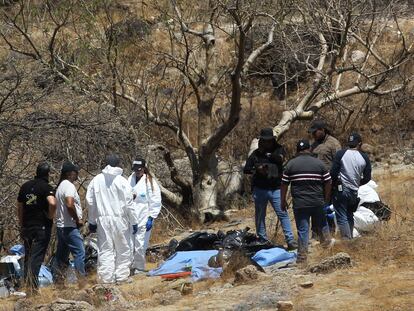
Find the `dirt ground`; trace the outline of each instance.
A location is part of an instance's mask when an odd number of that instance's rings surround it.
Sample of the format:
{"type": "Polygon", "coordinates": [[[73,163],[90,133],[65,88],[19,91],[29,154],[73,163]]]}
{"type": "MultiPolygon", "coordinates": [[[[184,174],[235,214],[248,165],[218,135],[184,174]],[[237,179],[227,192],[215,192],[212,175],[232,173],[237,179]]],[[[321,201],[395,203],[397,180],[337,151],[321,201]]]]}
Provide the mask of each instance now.
{"type": "MultiPolygon", "coordinates": [[[[126,304],[99,304],[97,310],[223,310],[277,310],[277,303],[282,300],[289,300],[293,302],[294,310],[301,311],[355,311],[407,311],[414,310],[414,241],[413,237],[414,211],[414,199],[410,196],[414,181],[414,166],[403,166],[390,169],[378,168],[374,171],[374,178],[380,186],[379,193],[383,201],[393,208],[394,213],[389,223],[380,227],[374,232],[348,243],[338,242],[331,250],[325,250],[316,245],[311,246],[309,265],[302,267],[294,266],[283,269],[266,269],[266,274],[259,274],[258,279],[242,285],[235,285],[232,278],[204,281],[193,284],[192,292],[183,296],[172,281],[165,281],[158,277],[135,276],[133,283],[117,287],[126,304]],[[352,267],[335,271],[327,274],[316,274],[308,272],[309,266],[339,252],[346,252],[352,257],[352,267]],[[300,285],[305,282],[311,282],[313,286],[305,289],[300,285]]],[[[87,293],[72,287],[63,291],[58,291],[52,288],[43,289],[39,297],[26,300],[32,307],[40,303],[48,303],[59,298],[88,301],[87,293]]],[[[236,225],[232,226],[228,223],[221,223],[210,226],[212,230],[222,229],[227,230],[249,226],[253,227],[252,208],[237,212],[233,215],[236,225]]],[[[269,210],[267,225],[270,232],[274,234],[275,220],[274,213],[269,210]]],[[[1,300],[0,311],[13,309],[15,302],[11,300],[1,300]]],[[[92,276],[90,287],[94,283],[92,276]]],[[[150,269],[156,264],[149,264],[150,269]]],[[[276,239],[280,240],[280,232],[276,239]]]]}

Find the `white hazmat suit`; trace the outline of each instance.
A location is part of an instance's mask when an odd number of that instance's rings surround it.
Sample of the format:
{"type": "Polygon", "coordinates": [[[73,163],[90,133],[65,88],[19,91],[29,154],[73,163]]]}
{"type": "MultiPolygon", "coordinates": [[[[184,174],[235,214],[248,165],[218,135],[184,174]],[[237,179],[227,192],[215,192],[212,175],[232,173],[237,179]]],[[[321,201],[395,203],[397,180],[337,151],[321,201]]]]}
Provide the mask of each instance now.
{"type": "Polygon", "coordinates": [[[108,165],[102,171],[102,173],[93,178],[88,187],[86,197],[86,201],[89,207],[88,214],[88,222],[93,225],[97,225],[98,261],[97,274],[98,272],[98,280],[102,283],[111,283],[124,281],[129,277],[132,251],[130,246],[131,226],[137,223],[137,215],[134,209],[132,190],[128,182],[122,175],[123,171],[121,168],[108,165]]]}
{"type": "Polygon", "coordinates": [[[146,224],[149,216],[156,220],[161,209],[161,193],[160,188],[154,178],[151,182],[145,173],[139,180],[137,184],[136,179],[136,174],[132,173],[128,179],[129,184],[132,188],[135,196],[134,203],[134,209],[136,214],[138,226],[138,232],[132,237],[133,253],[133,261],[131,267],[132,269],[143,270],[145,269],[145,255],[148,245],[151,233],[152,230],[146,231],[146,224]]]}

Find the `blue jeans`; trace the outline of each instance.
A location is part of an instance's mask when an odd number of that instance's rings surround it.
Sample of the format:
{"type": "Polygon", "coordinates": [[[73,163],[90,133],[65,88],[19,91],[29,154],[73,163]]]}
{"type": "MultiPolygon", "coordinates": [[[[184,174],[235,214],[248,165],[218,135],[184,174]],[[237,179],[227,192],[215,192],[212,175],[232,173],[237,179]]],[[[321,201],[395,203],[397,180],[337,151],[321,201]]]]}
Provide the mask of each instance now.
{"type": "Polygon", "coordinates": [[[337,222],[340,233],[342,239],[352,239],[353,235],[354,221],[353,214],[356,209],[358,204],[357,191],[349,189],[350,188],[343,187],[343,191],[335,191],[333,198],[333,203],[336,215],[337,222]]]}
{"type": "Polygon", "coordinates": [[[63,278],[63,274],[66,269],[68,265],[69,259],[69,253],[73,254],[75,267],[78,276],[86,276],[85,267],[85,251],[82,237],[80,233],[79,229],[71,227],[65,227],[63,228],[57,228],[57,237],[58,241],[56,254],[52,269],[53,273],[55,279],[63,278]]]}
{"type": "Polygon", "coordinates": [[[330,236],[329,227],[327,226],[326,215],[322,205],[321,207],[303,208],[294,208],[293,210],[297,229],[298,235],[298,259],[305,260],[307,256],[308,250],[309,236],[310,220],[312,217],[312,224],[316,227],[312,227],[318,235],[321,242],[322,243],[329,239],[330,241],[330,236]]]}
{"type": "Polygon", "coordinates": [[[260,239],[267,239],[265,222],[266,214],[266,209],[269,201],[281,223],[286,242],[290,243],[294,241],[294,238],[289,217],[287,211],[281,211],[280,189],[270,190],[254,187],[253,192],[253,197],[255,205],[255,218],[256,232],[260,239]]]}

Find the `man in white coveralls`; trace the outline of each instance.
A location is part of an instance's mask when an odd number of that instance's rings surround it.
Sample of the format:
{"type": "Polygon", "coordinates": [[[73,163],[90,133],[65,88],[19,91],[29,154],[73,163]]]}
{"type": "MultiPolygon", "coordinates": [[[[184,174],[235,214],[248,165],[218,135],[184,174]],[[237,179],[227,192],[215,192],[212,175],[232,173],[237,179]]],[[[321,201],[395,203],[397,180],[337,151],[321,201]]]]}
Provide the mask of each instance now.
{"type": "Polygon", "coordinates": [[[122,176],[123,170],[119,167],[120,163],[120,158],[116,155],[109,155],[106,159],[106,166],[101,173],[93,178],[88,187],[86,197],[86,201],[89,207],[88,214],[89,230],[93,232],[97,231],[98,256],[98,265],[97,270],[99,283],[107,283],[124,282],[128,280],[130,273],[131,258],[132,252],[130,245],[131,225],[133,235],[138,231],[137,220],[133,202],[132,190],[127,180],[122,176]]]}

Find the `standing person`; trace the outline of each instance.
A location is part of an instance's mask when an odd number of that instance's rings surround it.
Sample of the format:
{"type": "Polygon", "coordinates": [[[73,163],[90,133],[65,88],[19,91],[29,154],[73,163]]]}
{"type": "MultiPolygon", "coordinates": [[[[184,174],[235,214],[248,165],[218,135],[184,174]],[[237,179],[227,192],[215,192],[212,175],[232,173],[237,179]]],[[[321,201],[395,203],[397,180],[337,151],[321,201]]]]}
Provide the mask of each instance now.
{"type": "Polygon", "coordinates": [[[161,209],[161,193],[160,188],[156,181],[154,180],[147,167],[145,159],[139,158],[133,161],[132,167],[133,173],[129,176],[128,181],[133,190],[134,202],[134,206],[138,221],[138,231],[133,237],[133,260],[131,268],[131,274],[133,275],[145,270],[145,255],[148,245],[152,229],[154,219],[156,219],[161,209]]]}
{"type": "Polygon", "coordinates": [[[288,249],[292,250],[297,248],[297,244],[294,238],[288,213],[281,209],[280,198],[280,192],[281,178],[285,153],[284,148],[278,144],[271,128],[263,128],[260,133],[258,149],[254,150],[247,160],[244,169],[244,174],[253,174],[252,183],[253,196],[255,204],[255,221],[257,234],[262,241],[268,241],[265,223],[267,205],[269,201],[281,223],[288,249]]]}
{"type": "Polygon", "coordinates": [[[358,188],[371,180],[371,164],[367,155],[361,151],[362,139],[359,133],[352,133],[348,138],[348,143],[349,149],[340,150],[336,153],[331,171],[331,174],[335,188],[333,199],[333,203],[336,215],[337,222],[342,239],[352,239],[352,235],[354,224],[353,214],[356,210],[358,206],[358,188]]]}
{"type": "MultiPolygon", "coordinates": [[[[312,136],[314,140],[311,146],[311,152],[317,156],[324,164],[326,169],[330,171],[332,167],[332,163],[335,155],[337,151],[341,150],[341,144],[336,138],[332,136],[325,121],[323,120],[315,120],[311,125],[308,131],[312,136]]],[[[327,214],[328,222],[331,232],[335,233],[335,223],[333,217],[329,217],[328,213],[332,213],[333,211],[327,208],[324,209],[327,214]]],[[[317,225],[312,223],[312,231],[316,235],[320,235],[320,233],[316,232],[314,228],[317,225]]]]}
{"type": "Polygon", "coordinates": [[[56,208],[56,202],[53,188],[49,183],[49,179],[50,167],[48,163],[44,162],[38,165],[36,171],[36,175],[34,179],[23,184],[20,189],[17,200],[19,225],[25,249],[24,266],[24,279],[29,294],[33,294],[37,292],[39,284],[38,279],[38,275],[45,256],[51,235],[51,229],[56,208]]]}
{"type": "Polygon", "coordinates": [[[311,152],[315,154],[324,164],[326,169],[330,171],[334,157],[337,151],[341,150],[341,145],[337,139],[331,135],[326,123],[324,120],[315,120],[311,125],[308,132],[312,134],[314,141],[311,146],[311,152]]]}
{"type": "Polygon", "coordinates": [[[132,225],[132,233],[136,234],[138,229],[137,218],[134,208],[132,190],[127,180],[122,176],[123,170],[119,167],[120,163],[120,158],[116,155],[110,155],[106,157],[106,166],[101,173],[94,177],[87,188],[86,201],[89,207],[88,216],[89,228],[90,232],[97,232],[98,256],[98,268],[97,266],[98,280],[102,283],[111,283],[128,281],[132,255],[130,244],[130,229],[132,225]]]}
{"type": "Polygon", "coordinates": [[[56,228],[57,226],[57,249],[55,259],[53,266],[53,274],[56,282],[62,281],[63,273],[67,267],[69,258],[69,253],[73,254],[75,267],[77,274],[80,286],[83,286],[85,282],[85,251],[82,236],[80,230],[84,223],[82,219],[82,210],[79,196],[76,188],[74,182],[78,179],[79,167],[68,161],[62,164],[60,180],[56,191],[57,207],[56,228]]]}
{"type": "Polygon", "coordinates": [[[308,250],[309,232],[310,217],[318,230],[316,232],[320,233],[319,237],[323,245],[328,245],[331,241],[329,229],[326,223],[326,218],[324,208],[330,200],[331,192],[331,178],[329,172],[322,161],[312,156],[310,149],[310,144],[308,140],[300,140],[297,144],[297,156],[288,162],[285,168],[283,175],[281,189],[281,207],[285,212],[287,208],[286,198],[289,184],[291,184],[291,191],[293,202],[293,208],[298,234],[298,253],[297,262],[306,262],[308,250]]]}

